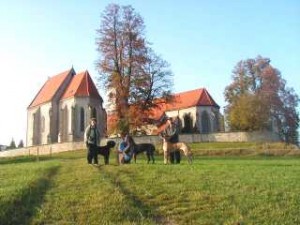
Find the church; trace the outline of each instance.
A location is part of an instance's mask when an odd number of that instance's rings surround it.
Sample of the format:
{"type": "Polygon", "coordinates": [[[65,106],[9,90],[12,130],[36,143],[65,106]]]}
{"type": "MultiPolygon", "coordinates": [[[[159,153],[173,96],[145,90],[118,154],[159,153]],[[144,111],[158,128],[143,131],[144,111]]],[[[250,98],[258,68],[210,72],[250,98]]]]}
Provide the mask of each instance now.
{"type": "MultiPolygon", "coordinates": [[[[160,129],[158,124],[167,117],[177,118],[176,119],[179,124],[180,133],[199,133],[204,134],[218,132],[224,132],[224,124],[223,117],[220,112],[220,107],[205,88],[198,88],[200,89],[191,90],[179,93],[172,94],[172,101],[168,102],[161,101],[157,106],[151,109],[149,115],[145,119],[148,121],[137,131],[143,134],[152,135],[157,135],[160,129]]],[[[114,127],[118,120],[115,113],[115,108],[111,104],[107,111],[107,123],[109,128],[114,127]]],[[[115,136],[118,134],[116,134],[110,131],[110,135],[115,136]]]]}
{"type": "MultiPolygon", "coordinates": [[[[210,133],[224,131],[223,121],[222,120],[223,118],[220,112],[220,107],[214,100],[207,90],[206,88],[198,88],[200,89],[191,90],[179,93],[173,94],[173,101],[168,103],[162,103],[157,107],[152,110],[152,118],[155,120],[163,120],[164,117],[170,117],[177,118],[180,126],[180,132],[183,133],[203,133],[201,134],[210,133]]],[[[154,131],[155,134],[155,128],[154,131]]]]}
{"type": "Polygon", "coordinates": [[[107,118],[105,109],[103,107],[103,100],[98,91],[88,71],[86,71],[76,74],[75,70],[72,67],[71,69],[51,77],[47,80],[27,108],[27,129],[26,146],[31,146],[55,143],[66,142],[83,141],[83,139],[85,128],[89,123],[90,118],[94,117],[98,120],[98,125],[101,135],[106,135],[106,122],[107,118]]]}
{"type": "MultiPolygon", "coordinates": [[[[83,141],[84,133],[86,127],[89,123],[90,118],[95,117],[102,137],[107,136],[107,128],[111,127],[116,121],[114,114],[114,106],[109,106],[107,113],[103,106],[103,100],[98,91],[88,71],[85,71],[77,74],[72,67],[71,69],[51,77],[46,81],[30,104],[27,109],[27,129],[26,146],[33,146],[56,143],[83,141]]],[[[161,104],[152,110],[149,120],[156,121],[163,120],[164,117],[174,117],[178,118],[180,125],[180,133],[208,133],[224,131],[222,116],[219,111],[220,107],[214,100],[205,88],[201,88],[174,94],[172,102],[161,104]]],[[[154,123],[150,123],[142,128],[147,135],[157,135],[158,128],[154,123]]]]}

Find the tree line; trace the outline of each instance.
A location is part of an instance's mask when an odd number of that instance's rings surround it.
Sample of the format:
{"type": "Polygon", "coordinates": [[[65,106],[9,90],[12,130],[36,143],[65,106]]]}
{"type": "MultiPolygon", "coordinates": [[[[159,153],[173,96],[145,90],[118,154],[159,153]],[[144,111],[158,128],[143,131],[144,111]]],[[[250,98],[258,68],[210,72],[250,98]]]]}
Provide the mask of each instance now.
{"type": "Polygon", "coordinates": [[[10,149],[23,148],[24,147],[24,143],[23,140],[20,140],[18,144],[17,146],[15,142],[15,141],[12,137],[12,139],[10,143],[6,148],[6,149],[10,149]]]}
{"type": "MultiPolygon", "coordinates": [[[[129,131],[143,124],[145,117],[149,116],[151,109],[157,107],[162,102],[172,101],[173,74],[171,71],[169,63],[160,57],[151,47],[145,36],[145,26],[142,16],[131,6],[122,6],[110,3],[102,13],[100,27],[97,31],[96,43],[99,56],[96,65],[99,72],[98,81],[108,94],[108,101],[114,103],[117,121],[111,129],[129,131]]],[[[265,57],[257,56],[258,57],[242,60],[237,63],[232,72],[232,82],[225,88],[224,95],[227,104],[225,108],[225,120],[232,131],[243,131],[272,130],[280,135],[283,140],[289,143],[294,143],[298,141],[299,114],[296,109],[299,103],[299,98],[293,88],[288,87],[279,70],[271,65],[271,60],[265,57]]]]}

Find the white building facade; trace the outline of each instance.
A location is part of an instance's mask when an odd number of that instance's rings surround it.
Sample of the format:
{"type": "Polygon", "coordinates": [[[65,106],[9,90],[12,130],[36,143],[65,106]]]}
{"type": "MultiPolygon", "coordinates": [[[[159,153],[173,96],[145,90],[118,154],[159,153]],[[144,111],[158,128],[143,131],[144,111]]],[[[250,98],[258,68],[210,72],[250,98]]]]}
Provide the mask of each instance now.
{"type": "Polygon", "coordinates": [[[87,126],[91,117],[97,118],[98,123],[98,127],[102,136],[106,136],[106,112],[103,106],[103,100],[89,74],[88,71],[76,74],[73,68],[48,79],[30,104],[27,110],[27,130],[26,145],[31,146],[63,142],[82,141],[83,139],[85,127],[87,126]]]}

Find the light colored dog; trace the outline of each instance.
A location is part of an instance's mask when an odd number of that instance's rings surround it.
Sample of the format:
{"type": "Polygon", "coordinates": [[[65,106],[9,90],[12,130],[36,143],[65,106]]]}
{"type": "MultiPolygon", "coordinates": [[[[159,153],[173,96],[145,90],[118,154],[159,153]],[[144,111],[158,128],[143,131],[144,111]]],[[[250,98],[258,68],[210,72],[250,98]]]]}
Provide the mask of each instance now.
{"type": "Polygon", "coordinates": [[[179,142],[175,143],[168,142],[166,138],[163,138],[163,144],[164,160],[164,164],[168,164],[170,156],[170,153],[175,151],[177,150],[181,150],[188,158],[188,162],[191,163],[192,163],[192,153],[190,148],[187,144],[183,142],[179,142]]]}

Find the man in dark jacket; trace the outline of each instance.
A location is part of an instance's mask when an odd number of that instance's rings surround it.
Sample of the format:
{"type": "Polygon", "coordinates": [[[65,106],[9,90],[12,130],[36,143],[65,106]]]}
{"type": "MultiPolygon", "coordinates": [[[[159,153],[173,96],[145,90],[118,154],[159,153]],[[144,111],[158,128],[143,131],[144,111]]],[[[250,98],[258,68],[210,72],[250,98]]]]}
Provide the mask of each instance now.
{"type": "MultiPolygon", "coordinates": [[[[176,143],[179,142],[179,130],[178,123],[175,122],[177,121],[172,121],[174,120],[170,117],[168,117],[167,120],[167,125],[164,131],[163,130],[163,135],[167,136],[168,138],[169,136],[168,141],[172,143],[176,143]]],[[[180,151],[181,150],[177,150],[175,151],[170,153],[170,161],[172,164],[176,163],[180,163],[181,158],[180,151]]]]}
{"type": "Polygon", "coordinates": [[[84,138],[87,148],[88,152],[87,153],[87,160],[88,164],[92,164],[92,159],[93,161],[93,163],[97,165],[98,163],[97,145],[99,144],[100,140],[100,133],[98,129],[96,124],[97,124],[96,118],[91,118],[90,123],[85,130],[84,138]]]}

